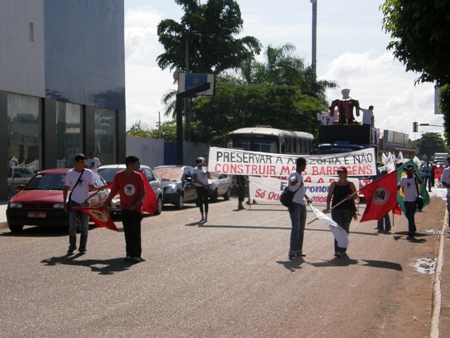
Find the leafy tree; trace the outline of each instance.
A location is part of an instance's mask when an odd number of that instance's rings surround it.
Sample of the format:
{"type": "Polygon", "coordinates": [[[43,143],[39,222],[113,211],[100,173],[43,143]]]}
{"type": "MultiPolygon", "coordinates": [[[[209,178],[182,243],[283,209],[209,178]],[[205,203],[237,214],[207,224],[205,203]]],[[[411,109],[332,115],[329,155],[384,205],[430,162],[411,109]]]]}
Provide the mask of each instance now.
{"type": "Polygon", "coordinates": [[[438,86],[442,86],[450,83],[450,47],[447,40],[450,29],[450,1],[442,0],[385,0],[384,4],[379,7],[384,14],[383,25],[384,30],[392,36],[393,40],[388,44],[387,48],[393,50],[393,55],[406,66],[406,70],[421,73],[416,82],[437,82],[438,86]]]}
{"type": "Polygon", "coordinates": [[[450,134],[450,85],[444,85],[444,86],[440,88],[439,93],[440,91],[440,102],[439,107],[444,116],[444,135],[446,139],[447,148],[449,148],[450,150],[450,142],[449,138],[450,134]]]}
{"type": "Polygon", "coordinates": [[[150,137],[151,131],[151,130],[148,125],[139,120],[138,122],[134,123],[128,131],[126,131],[126,136],[137,137],[150,137]]]}
{"type": "Polygon", "coordinates": [[[223,77],[224,80],[235,83],[280,85],[297,86],[303,93],[317,98],[323,102],[323,105],[327,107],[326,95],[325,92],[327,88],[334,88],[338,85],[334,82],[325,80],[317,81],[314,77],[312,66],[305,66],[304,60],[294,54],[296,49],[294,45],[287,43],[277,48],[270,45],[265,49],[266,58],[265,62],[258,62],[254,60],[245,60],[236,71],[236,75],[229,73],[223,77]]]}
{"type": "Polygon", "coordinates": [[[421,138],[417,140],[416,144],[419,148],[419,155],[421,159],[429,160],[433,158],[435,152],[447,152],[447,149],[445,145],[444,141],[439,133],[428,132],[423,134],[421,138]]]}
{"type": "Polygon", "coordinates": [[[225,138],[228,132],[245,126],[270,125],[275,128],[295,130],[309,132],[315,135],[317,130],[316,110],[320,103],[317,99],[304,95],[294,86],[259,84],[242,85],[224,82],[216,82],[216,95],[212,97],[202,97],[193,101],[193,110],[194,116],[197,121],[197,134],[200,141],[205,141],[217,145],[224,146],[225,138]]]}
{"type": "Polygon", "coordinates": [[[254,55],[260,53],[260,42],[250,35],[239,39],[233,37],[241,32],[243,25],[240,9],[236,0],[208,0],[206,4],[202,4],[197,0],[175,0],[176,3],[182,6],[185,12],[180,23],[170,19],[163,20],[158,24],[157,31],[160,43],[164,46],[165,52],[157,57],[157,61],[160,68],[185,69],[186,61],[185,52],[188,45],[189,61],[189,68],[191,72],[208,73],[219,73],[226,69],[237,67],[244,60],[252,59],[254,55]]]}

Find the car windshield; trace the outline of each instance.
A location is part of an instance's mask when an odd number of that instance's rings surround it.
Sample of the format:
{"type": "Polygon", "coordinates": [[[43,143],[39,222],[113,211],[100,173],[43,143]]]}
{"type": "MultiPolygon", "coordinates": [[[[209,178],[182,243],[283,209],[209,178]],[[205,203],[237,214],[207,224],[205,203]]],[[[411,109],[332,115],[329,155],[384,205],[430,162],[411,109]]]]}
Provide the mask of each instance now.
{"type": "Polygon", "coordinates": [[[182,168],[156,168],[152,171],[163,181],[170,182],[177,182],[181,181],[184,172],[182,168]]]}
{"type": "Polygon", "coordinates": [[[103,178],[108,184],[114,180],[114,177],[117,172],[124,170],[123,168],[99,168],[97,171],[103,178]]]}
{"type": "Polygon", "coordinates": [[[32,178],[24,190],[63,190],[65,181],[66,173],[47,173],[43,174],[38,174],[32,178]]]}

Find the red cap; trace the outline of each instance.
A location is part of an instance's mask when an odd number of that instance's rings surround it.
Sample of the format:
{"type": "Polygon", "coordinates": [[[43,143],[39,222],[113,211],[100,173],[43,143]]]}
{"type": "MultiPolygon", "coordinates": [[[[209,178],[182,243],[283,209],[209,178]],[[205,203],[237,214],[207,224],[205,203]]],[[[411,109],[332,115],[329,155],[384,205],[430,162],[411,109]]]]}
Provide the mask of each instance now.
{"type": "Polygon", "coordinates": [[[347,173],[347,168],[343,166],[342,166],[338,168],[337,171],[338,173],[342,173],[343,171],[343,173],[347,173]]]}

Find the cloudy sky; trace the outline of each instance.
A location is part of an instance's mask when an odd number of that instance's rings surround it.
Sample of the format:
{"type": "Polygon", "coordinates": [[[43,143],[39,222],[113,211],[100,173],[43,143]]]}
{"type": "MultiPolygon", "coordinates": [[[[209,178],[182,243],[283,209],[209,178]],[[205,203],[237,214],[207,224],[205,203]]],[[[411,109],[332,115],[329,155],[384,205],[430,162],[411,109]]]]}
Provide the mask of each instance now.
{"type": "MultiPolygon", "coordinates": [[[[319,78],[336,81],[340,88],[326,92],[329,101],[342,97],[340,91],[344,88],[351,88],[350,96],[359,100],[361,107],[366,108],[370,105],[374,105],[375,126],[383,130],[393,130],[410,134],[412,141],[425,132],[434,132],[443,133],[443,127],[419,126],[419,133],[412,133],[412,122],[442,126],[443,120],[441,115],[434,114],[434,87],[431,83],[414,85],[417,74],[405,71],[405,67],[398,61],[394,60],[391,52],[385,49],[391,38],[382,31],[383,14],[378,7],[385,1],[379,0],[317,0],[317,73],[319,78]]],[[[183,13],[181,7],[172,0],[125,0],[126,89],[127,109],[127,128],[137,121],[142,121],[144,125],[153,128],[159,120],[163,122],[171,119],[163,115],[164,107],[160,100],[166,92],[176,89],[171,72],[167,69],[161,71],[156,62],[156,57],[164,51],[158,40],[155,28],[162,19],[171,19],[179,21],[183,13]]],[[[238,0],[244,22],[242,36],[255,36],[266,48],[269,44],[278,47],[288,42],[296,46],[296,54],[304,59],[307,64],[311,64],[312,6],[310,0],[238,0]]]]}

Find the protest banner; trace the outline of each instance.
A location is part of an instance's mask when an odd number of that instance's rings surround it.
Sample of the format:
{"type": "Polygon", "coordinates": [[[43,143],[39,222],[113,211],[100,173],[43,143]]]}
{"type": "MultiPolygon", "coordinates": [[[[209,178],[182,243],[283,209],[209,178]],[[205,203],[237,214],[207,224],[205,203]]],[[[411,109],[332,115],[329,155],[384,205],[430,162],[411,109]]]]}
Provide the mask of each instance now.
{"type": "MultiPolygon", "coordinates": [[[[281,193],[288,183],[286,179],[282,179],[267,177],[250,176],[249,179],[250,184],[249,188],[250,199],[262,203],[280,203],[279,200],[281,193]]],[[[311,199],[312,203],[326,205],[326,200],[331,182],[336,181],[338,177],[327,176],[323,177],[315,176],[304,176],[304,183],[306,191],[306,195],[311,199]]],[[[352,182],[358,187],[359,182],[358,178],[348,178],[348,180],[352,182]]]]}
{"type": "MultiPolygon", "coordinates": [[[[225,148],[211,147],[209,154],[209,160],[208,167],[210,171],[232,175],[262,176],[279,177],[286,177],[292,172],[296,170],[295,162],[299,155],[292,155],[256,152],[225,148]]],[[[337,176],[337,169],[343,165],[347,168],[349,176],[376,176],[376,159],[374,147],[351,152],[335,154],[319,155],[300,155],[306,159],[308,163],[304,174],[312,176],[337,176]]]]}

